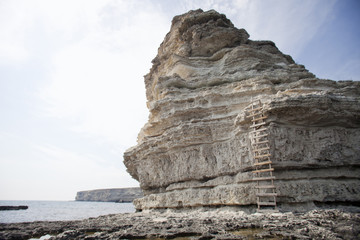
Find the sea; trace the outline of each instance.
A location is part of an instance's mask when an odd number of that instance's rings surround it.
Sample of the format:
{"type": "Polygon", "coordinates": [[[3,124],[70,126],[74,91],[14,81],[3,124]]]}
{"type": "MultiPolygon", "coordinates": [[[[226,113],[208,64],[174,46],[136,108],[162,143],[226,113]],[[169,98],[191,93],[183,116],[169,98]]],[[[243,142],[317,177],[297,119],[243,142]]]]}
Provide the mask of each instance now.
{"type": "Polygon", "coordinates": [[[25,205],[29,208],[25,210],[14,210],[0,211],[0,223],[13,223],[22,222],[45,221],[54,221],[79,220],[104,215],[120,213],[130,213],[135,212],[135,206],[131,203],[96,202],[72,201],[10,201],[0,200],[0,206],[14,206],[25,205]]]}

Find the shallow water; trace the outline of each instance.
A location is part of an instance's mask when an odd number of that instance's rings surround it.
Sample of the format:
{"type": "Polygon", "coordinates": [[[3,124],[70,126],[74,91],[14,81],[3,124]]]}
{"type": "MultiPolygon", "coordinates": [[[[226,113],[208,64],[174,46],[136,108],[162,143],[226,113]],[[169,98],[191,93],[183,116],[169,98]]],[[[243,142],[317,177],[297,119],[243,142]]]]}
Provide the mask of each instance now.
{"type": "Polygon", "coordinates": [[[0,201],[0,206],[9,205],[14,206],[25,205],[30,207],[26,210],[18,210],[0,211],[0,223],[30,222],[35,221],[51,221],[74,220],[78,220],[110,214],[135,212],[135,209],[132,203],[121,203],[99,202],[56,201],[0,201]]]}

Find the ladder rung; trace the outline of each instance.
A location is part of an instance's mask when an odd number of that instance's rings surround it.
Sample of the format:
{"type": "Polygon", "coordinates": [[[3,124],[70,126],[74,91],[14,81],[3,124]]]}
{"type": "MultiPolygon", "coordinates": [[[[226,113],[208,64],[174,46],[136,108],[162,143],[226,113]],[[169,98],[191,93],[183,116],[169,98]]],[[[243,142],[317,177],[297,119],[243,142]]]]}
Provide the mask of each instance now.
{"type": "Polygon", "coordinates": [[[259,100],[251,102],[249,106],[245,107],[245,109],[248,109],[255,106],[260,105],[261,105],[261,101],[259,100]]]}
{"type": "Polygon", "coordinates": [[[258,173],[267,172],[274,171],[274,168],[268,168],[270,169],[266,169],[256,170],[252,171],[252,173],[258,173]]]}
{"type": "Polygon", "coordinates": [[[265,157],[269,157],[272,155],[270,153],[266,154],[257,156],[254,156],[255,159],[264,158],[265,157]]]}
{"type": "Polygon", "coordinates": [[[270,164],[273,162],[271,161],[266,161],[264,162],[260,162],[254,163],[255,166],[259,166],[263,165],[270,164]]]}
{"type": "Polygon", "coordinates": [[[268,189],[277,188],[273,185],[258,185],[260,186],[255,186],[255,188],[264,189],[268,189]]]}
{"type": "Polygon", "coordinates": [[[266,147],[264,148],[256,149],[252,150],[255,152],[259,152],[267,150],[270,150],[270,147],[266,147]]]}
{"type": "Polygon", "coordinates": [[[267,134],[263,134],[258,136],[253,136],[252,138],[256,139],[259,138],[266,137],[269,135],[267,134]]]}
{"type": "Polygon", "coordinates": [[[275,177],[274,176],[270,176],[268,177],[258,177],[251,179],[254,181],[264,181],[271,180],[275,180],[275,177]]]}
{"type": "Polygon", "coordinates": [[[277,193],[257,193],[256,196],[264,197],[268,197],[277,196],[277,193]]]}
{"type": "Polygon", "coordinates": [[[257,113],[250,114],[249,116],[246,117],[250,118],[260,115],[264,114],[262,113],[264,112],[259,112],[257,113]]]}
{"type": "Polygon", "coordinates": [[[256,124],[249,126],[252,128],[253,128],[265,125],[266,123],[267,122],[264,122],[256,124]]]}
{"type": "Polygon", "coordinates": [[[253,122],[265,119],[268,117],[266,116],[262,116],[264,117],[255,118],[257,119],[252,119],[252,123],[253,122]]]}
{"type": "Polygon", "coordinates": [[[247,110],[250,112],[257,111],[258,111],[262,109],[263,109],[262,105],[261,107],[259,107],[247,110]]]}
{"type": "Polygon", "coordinates": [[[255,142],[257,143],[252,143],[252,145],[258,145],[268,143],[270,142],[267,140],[263,140],[265,141],[255,142]]]}
{"type": "Polygon", "coordinates": [[[260,129],[251,131],[250,133],[255,133],[265,131],[268,129],[266,128],[262,128],[260,129]]]}
{"type": "Polygon", "coordinates": [[[276,206],[276,202],[257,202],[258,205],[265,206],[276,206]]]}

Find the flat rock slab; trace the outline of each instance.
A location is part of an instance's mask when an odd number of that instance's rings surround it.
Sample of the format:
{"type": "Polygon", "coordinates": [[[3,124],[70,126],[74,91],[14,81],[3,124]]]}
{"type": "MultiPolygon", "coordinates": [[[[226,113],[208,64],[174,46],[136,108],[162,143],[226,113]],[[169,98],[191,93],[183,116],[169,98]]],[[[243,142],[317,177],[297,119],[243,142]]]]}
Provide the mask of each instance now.
{"type": "Polygon", "coordinates": [[[28,206],[21,205],[19,206],[0,206],[0,211],[13,210],[24,210],[28,209],[28,206]]]}
{"type": "Polygon", "coordinates": [[[198,210],[179,211],[173,210],[155,211],[110,215],[78,221],[40,222],[5,224],[0,224],[0,239],[20,239],[39,238],[49,234],[52,239],[156,239],[360,239],[360,213],[340,210],[314,210],[302,214],[284,213],[264,214],[260,213],[252,214],[247,214],[243,212],[224,209],[216,209],[208,210],[200,209],[198,210]]]}

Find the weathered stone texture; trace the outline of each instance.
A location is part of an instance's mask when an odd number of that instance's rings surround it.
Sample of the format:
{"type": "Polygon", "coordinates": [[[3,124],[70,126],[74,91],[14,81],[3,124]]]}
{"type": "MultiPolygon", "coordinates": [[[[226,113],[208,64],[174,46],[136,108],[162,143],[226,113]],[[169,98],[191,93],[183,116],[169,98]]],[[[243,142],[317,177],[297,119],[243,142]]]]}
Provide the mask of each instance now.
{"type": "Polygon", "coordinates": [[[70,239],[74,240],[115,239],[191,239],[195,240],[206,239],[291,239],[337,240],[341,239],[358,240],[360,233],[360,213],[330,209],[326,210],[313,210],[303,214],[284,213],[264,214],[247,214],[230,207],[228,208],[215,209],[201,208],[190,211],[183,210],[147,211],[134,213],[114,214],[77,221],[63,221],[51,222],[41,221],[20,223],[0,224],[0,239],[12,240],[27,239],[45,239],[59,240],[70,239]]]}
{"type": "Polygon", "coordinates": [[[317,78],[301,65],[295,64],[291,57],[280,52],[272,41],[251,41],[246,30],[235,28],[225,16],[213,11],[205,12],[198,10],[174,18],[170,29],[159,49],[151,70],[145,77],[146,92],[150,114],[148,121],[139,134],[137,145],[124,153],[124,162],[130,174],[138,180],[146,196],[134,202],[137,209],[233,205],[246,206],[256,204],[252,180],[252,160],[249,136],[249,121],[244,110],[254,98],[260,99],[266,105],[277,188],[280,205],[320,202],[340,202],[359,203],[360,196],[360,82],[322,80],[317,78]]]}

